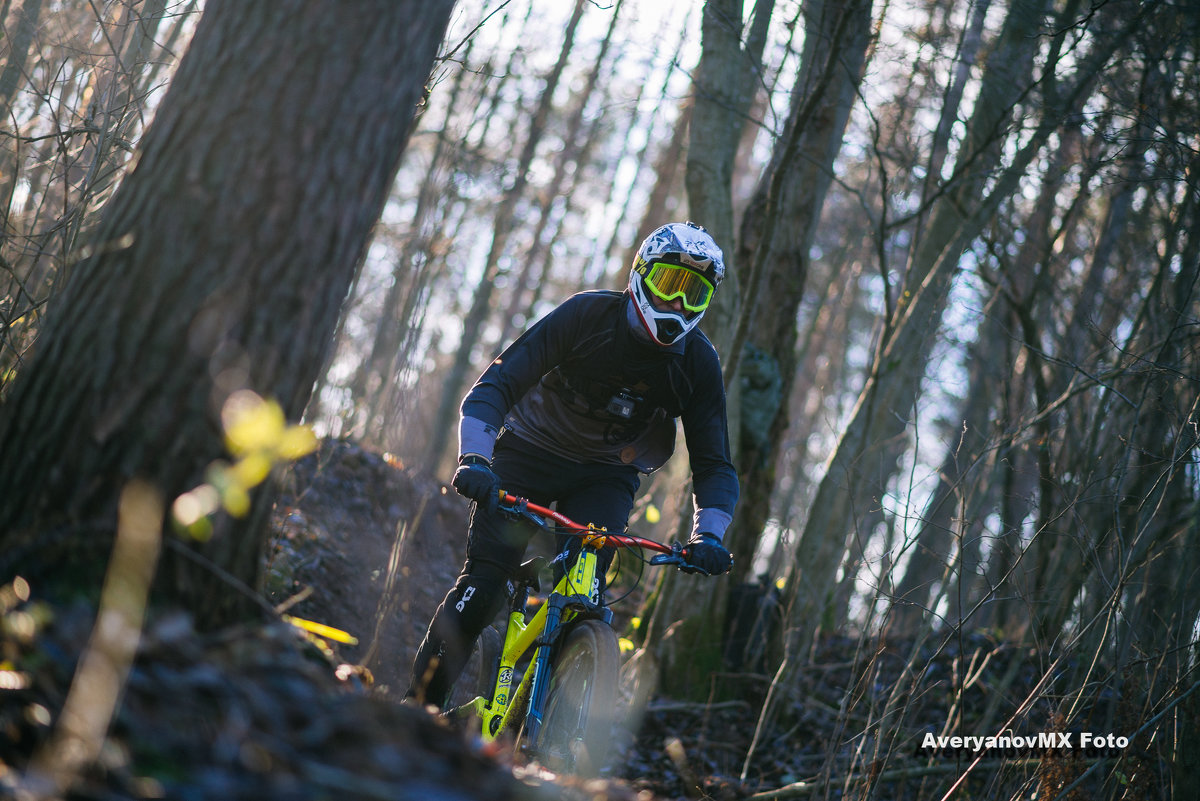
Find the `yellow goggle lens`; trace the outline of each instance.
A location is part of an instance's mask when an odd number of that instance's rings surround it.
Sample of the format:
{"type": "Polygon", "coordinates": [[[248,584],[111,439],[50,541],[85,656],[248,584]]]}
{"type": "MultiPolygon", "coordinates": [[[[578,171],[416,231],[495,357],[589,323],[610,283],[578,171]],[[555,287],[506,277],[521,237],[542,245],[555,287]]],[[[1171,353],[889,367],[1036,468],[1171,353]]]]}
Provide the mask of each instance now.
{"type": "Polygon", "coordinates": [[[685,309],[691,312],[701,312],[707,308],[714,292],[714,285],[697,272],[683,267],[658,262],[649,265],[644,275],[644,282],[661,300],[668,301],[681,298],[685,309]]]}

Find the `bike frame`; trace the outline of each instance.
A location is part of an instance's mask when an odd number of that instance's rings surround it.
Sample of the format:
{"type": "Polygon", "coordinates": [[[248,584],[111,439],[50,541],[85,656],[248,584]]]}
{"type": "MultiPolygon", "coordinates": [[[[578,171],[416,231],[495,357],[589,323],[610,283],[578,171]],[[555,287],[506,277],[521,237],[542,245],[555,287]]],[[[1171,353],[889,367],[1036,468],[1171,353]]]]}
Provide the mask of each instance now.
{"type": "Polygon", "coordinates": [[[542,526],[547,525],[542,518],[551,520],[559,526],[583,537],[579,554],[546,600],[531,617],[525,608],[531,583],[526,582],[519,586],[510,608],[499,665],[490,698],[477,697],[465,705],[482,719],[481,734],[484,742],[492,742],[524,718],[526,741],[533,750],[537,749],[549,680],[551,649],[570,623],[582,619],[600,619],[609,624],[613,614],[599,602],[599,549],[606,547],[637,547],[655,551],[665,556],[654,557],[652,564],[683,564],[683,552],[679,545],[671,546],[630,534],[613,534],[593,526],[580,524],[553,510],[502,492],[501,501],[507,510],[542,526]],[[518,661],[535,645],[536,650],[515,691],[512,686],[518,661]]]}

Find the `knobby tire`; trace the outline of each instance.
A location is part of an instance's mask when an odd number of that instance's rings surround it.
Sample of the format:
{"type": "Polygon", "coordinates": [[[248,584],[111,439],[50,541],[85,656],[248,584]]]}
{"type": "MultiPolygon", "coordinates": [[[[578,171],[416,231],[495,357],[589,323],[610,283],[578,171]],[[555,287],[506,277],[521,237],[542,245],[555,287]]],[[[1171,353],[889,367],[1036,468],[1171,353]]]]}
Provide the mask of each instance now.
{"type": "Polygon", "coordinates": [[[583,776],[594,775],[603,767],[611,744],[619,707],[618,683],[620,671],[620,653],[617,637],[610,626],[598,620],[584,620],[572,627],[552,660],[551,682],[548,692],[538,750],[540,762],[551,770],[583,776]]]}

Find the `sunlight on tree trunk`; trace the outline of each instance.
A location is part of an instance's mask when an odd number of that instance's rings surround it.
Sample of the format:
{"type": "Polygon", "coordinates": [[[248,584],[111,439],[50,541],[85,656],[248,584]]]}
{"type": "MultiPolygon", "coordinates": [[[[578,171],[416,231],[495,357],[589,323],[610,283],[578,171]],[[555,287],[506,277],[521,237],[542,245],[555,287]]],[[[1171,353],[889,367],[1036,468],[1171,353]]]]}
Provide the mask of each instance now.
{"type": "MultiPolygon", "coordinates": [[[[743,43],[743,0],[710,0],[705,3],[702,21],[702,54],[694,76],[685,177],[689,219],[706,227],[725,253],[727,274],[705,322],[719,353],[729,331],[737,302],[739,280],[734,248],[732,174],[752,100],[759,87],[763,49],[774,4],[773,0],[756,1],[752,21],[743,43]]],[[[693,613],[704,603],[712,588],[697,578],[663,572],[653,598],[653,613],[648,628],[654,638],[670,636],[676,641],[661,649],[658,639],[648,645],[657,652],[664,670],[683,676],[684,687],[711,671],[718,664],[720,643],[720,615],[691,618],[694,622],[678,622],[686,609],[693,613]],[[697,625],[705,617],[719,625],[697,625]]],[[[738,410],[736,392],[729,396],[730,437],[736,450],[738,410]]],[[[691,503],[683,502],[676,530],[682,534],[690,519],[691,503]]],[[[709,688],[695,685],[692,690],[705,693],[709,688]]],[[[689,484],[675,491],[684,494],[689,484]]]]}

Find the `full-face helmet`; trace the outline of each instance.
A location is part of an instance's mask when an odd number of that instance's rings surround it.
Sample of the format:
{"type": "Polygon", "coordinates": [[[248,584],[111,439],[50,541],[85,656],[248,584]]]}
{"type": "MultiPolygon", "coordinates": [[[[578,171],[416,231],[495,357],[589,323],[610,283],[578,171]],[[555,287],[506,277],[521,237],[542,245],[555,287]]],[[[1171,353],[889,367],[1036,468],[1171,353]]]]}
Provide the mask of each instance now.
{"type": "Polygon", "coordinates": [[[642,243],[635,257],[630,274],[629,287],[638,316],[648,335],[660,345],[667,346],[678,341],[699,323],[725,273],[722,250],[704,228],[691,222],[666,224],[652,232],[642,243]]]}

